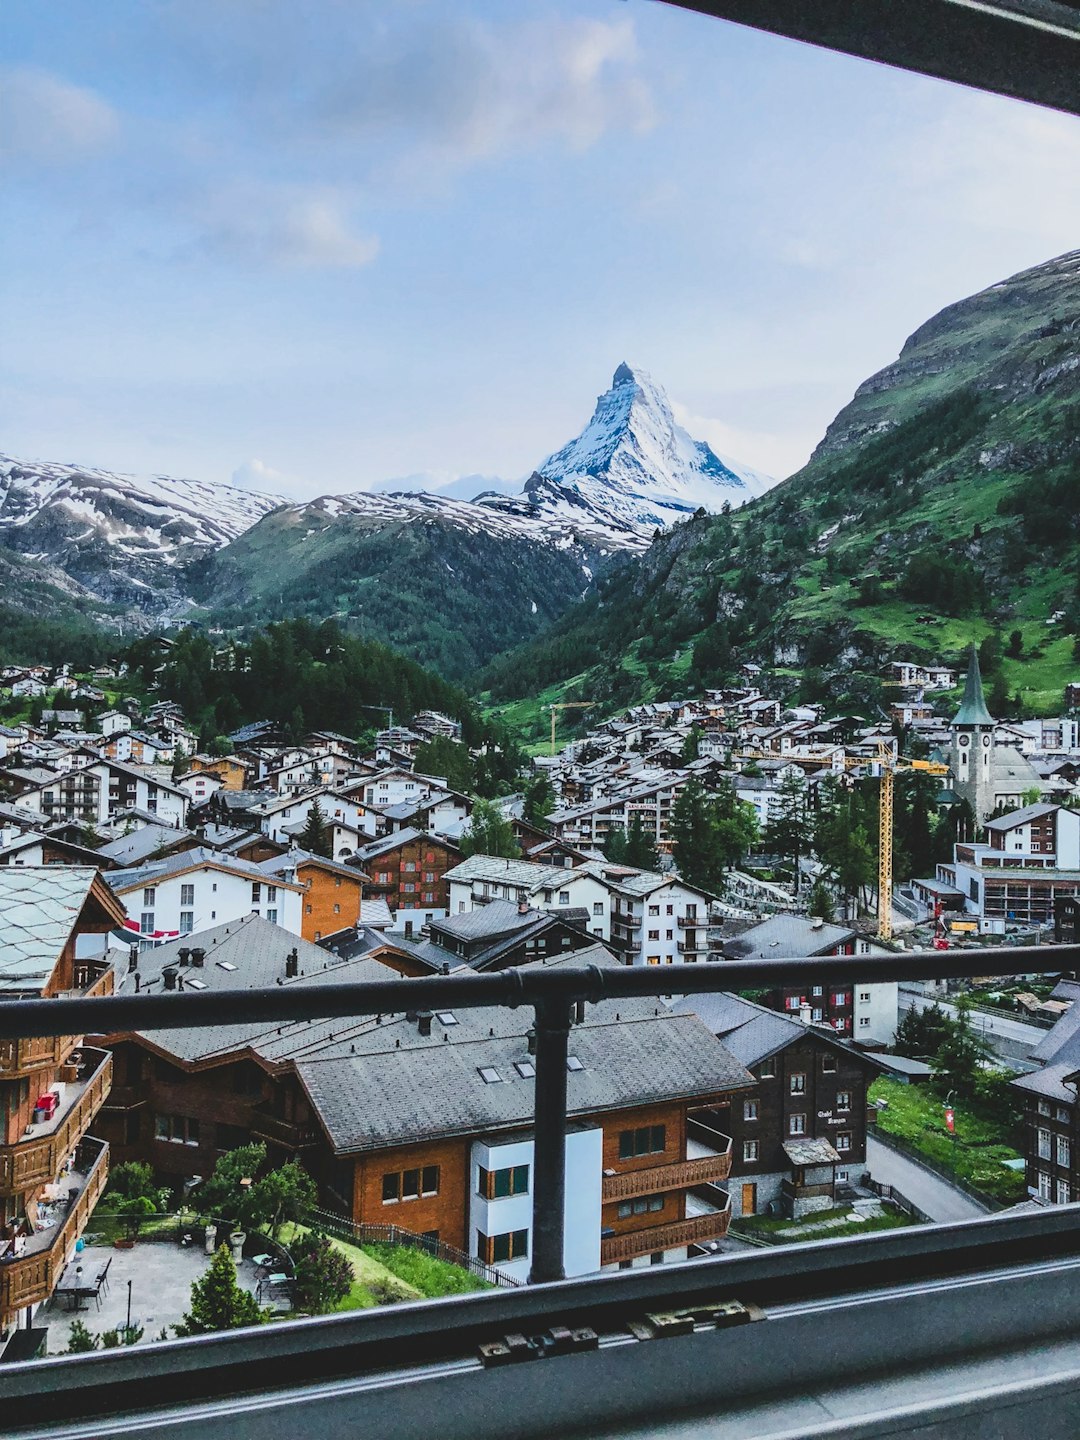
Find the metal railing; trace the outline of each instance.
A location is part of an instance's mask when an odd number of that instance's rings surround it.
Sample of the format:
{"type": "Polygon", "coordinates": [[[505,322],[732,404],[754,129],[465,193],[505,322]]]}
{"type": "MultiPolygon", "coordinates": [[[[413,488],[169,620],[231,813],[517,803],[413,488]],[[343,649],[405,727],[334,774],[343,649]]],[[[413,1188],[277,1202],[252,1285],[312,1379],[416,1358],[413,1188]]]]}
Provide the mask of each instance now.
{"type": "Polygon", "coordinates": [[[564,1279],[563,1235],[568,1038],[575,1004],[627,997],[648,997],[817,984],[843,986],[907,979],[943,979],[1053,971],[1074,971],[1080,968],[1080,944],[976,951],[921,952],[880,956],[738,960],[709,966],[621,967],[530,967],[487,974],[457,974],[305,987],[276,987],[245,991],[110,996],[96,999],[34,999],[0,1002],[0,1042],[54,1034],[59,1027],[71,1033],[114,1033],[127,1030],[199,1028],[215,1024],[337,1018],[407,1010],[527,1006],[533,1008],[536,1039],[534,1140],[532,1284],[564,1279]]]}
{"type": "Polygon", "coordinates": [[[437,1259],[466,1270],[478,1279],[499,1288],[517,1288],[520,1283],[495,1268],[457,1248],[431,1236],[415,1233],[394,1225],[359,1223],[325,1210],[315,1209],[310,1214],[308,1222],[313,1228],[335,1234],[360,1246],[367,1244],[386,1244],[419,1250],[437,1259]]]}

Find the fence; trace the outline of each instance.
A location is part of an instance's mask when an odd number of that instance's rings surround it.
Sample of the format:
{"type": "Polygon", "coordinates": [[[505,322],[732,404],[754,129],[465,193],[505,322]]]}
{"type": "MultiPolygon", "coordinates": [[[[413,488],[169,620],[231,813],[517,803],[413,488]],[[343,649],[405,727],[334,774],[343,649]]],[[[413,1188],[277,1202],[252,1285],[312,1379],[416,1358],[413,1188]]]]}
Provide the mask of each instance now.
{"type": "Polygon", "coordinates": [[[461,1250],[433,1237],[415,1233],[393,1225],[355,1223],[346,1217],[320,1210],[310,1212],[309,1222],[313,1228],[335,1233],[355,1244],[387,1244],[418,1249],[435,1258],[467,1270],[477,1278],[499,1288],[517,1288],[519,1282],[461,1250]]]}
{"type": "Polygon", "coordinates": [[[976,1202],[980,1204],[989,1212],[996,1212],[1005,1208],[1007,1203],[977,1188],[926,1155],[913,1144],[893,1134],[883,1131],[879,1126],[875,1126],[872,1133],[878,1142],[909,1158],[976,1202]]]}

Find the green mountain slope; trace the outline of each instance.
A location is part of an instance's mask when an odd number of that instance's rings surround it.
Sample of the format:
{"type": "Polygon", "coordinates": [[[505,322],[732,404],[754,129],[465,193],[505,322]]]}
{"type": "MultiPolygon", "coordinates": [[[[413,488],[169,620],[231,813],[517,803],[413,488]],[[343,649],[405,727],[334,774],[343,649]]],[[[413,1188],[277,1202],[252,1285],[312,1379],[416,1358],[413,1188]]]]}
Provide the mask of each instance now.
{"type": "Polygon", "coordinates": [[[504,537],[466,529],[434,514],[423,521],[375,518],[364,514],[328,514],[318,504],[278,510],[191,571],[187,577],[194,597],[225,627],[295,616],[319,619],[330,616],[457,681],[502,651],[536,636],[570,604],[578,600],[588,584],[580,552],[543,545],[512,534],[504,537]]]}
{"type": "MultiPolygon", "coordinates": [[[[943,311],[911,336],[897,361],[862,384],[802,471],[734,515],[695,518],[656,539],[644,557],[609,577],[535,643],[497,659],[483,677],[494,705],[521,700],[545,686],[612,705],[733,679],[740,663],[753,662],[778,671],[790,691],[867,711],[883,697],[876,675],[890,658],[957,658],[966,643],[1000,631],[1004,642],[996,698],[1038,714],[1061,708],[1063,683],[1080,675],[1073,658],[1080,618],[1080,251],[1013,277],[943,311]]],[[[528,702],[512,712],[530,728],[528,702]]]]}

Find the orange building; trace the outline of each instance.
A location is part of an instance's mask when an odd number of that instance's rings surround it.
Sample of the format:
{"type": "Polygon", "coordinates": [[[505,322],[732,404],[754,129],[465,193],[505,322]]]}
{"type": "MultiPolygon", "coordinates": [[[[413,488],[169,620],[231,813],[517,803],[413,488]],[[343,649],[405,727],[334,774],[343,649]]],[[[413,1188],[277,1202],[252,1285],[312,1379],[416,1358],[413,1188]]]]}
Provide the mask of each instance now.
{"type": "MultiPolygon", "coordinates": [[[[33,1314],[50,1297],[107,1181],[108,1146],[87,1134],[111,1087],[111,1055],[70,1036],[0,1041],[0,1352],[18,1327],[31,1328],[33,1314]]],[[[92,996],[112,993],[114,972],[106,958],[79,958],[79,937],[104,933],[124,924],[125,910],[95,869],[87,867],[45,866],[0,869],[0,994],[6,999],[68,995],[92,996]]]]}
{"type": "Polygon", "coordinates": [[[260,867],[269,874],[284,878],[293,875],[304,887],[301,936],[306,940],[317,942],[326,936],[362,924],[362,894],[368,878],[364,872],[311,853],[295,850],[263,861],[260,867]]]}

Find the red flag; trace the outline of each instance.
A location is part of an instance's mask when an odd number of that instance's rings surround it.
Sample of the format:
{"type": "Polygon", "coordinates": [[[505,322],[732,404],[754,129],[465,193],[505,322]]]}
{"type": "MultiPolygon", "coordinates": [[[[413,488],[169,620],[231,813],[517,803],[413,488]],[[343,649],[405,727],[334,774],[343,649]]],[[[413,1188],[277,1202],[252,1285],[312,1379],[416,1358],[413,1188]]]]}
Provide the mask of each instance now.
{"type": "Polygon", "coordinates": [[[951,1135],[955,1132],[955,1121],[954,1110],[950,1107],[946,1107],[945,1112],[945,1121],[947,1129],[951,1135]]]}

